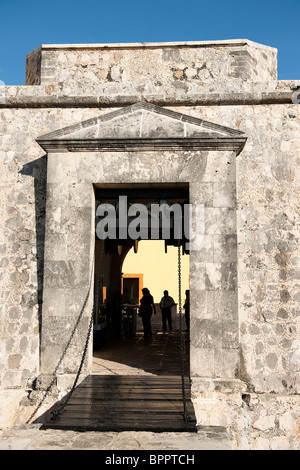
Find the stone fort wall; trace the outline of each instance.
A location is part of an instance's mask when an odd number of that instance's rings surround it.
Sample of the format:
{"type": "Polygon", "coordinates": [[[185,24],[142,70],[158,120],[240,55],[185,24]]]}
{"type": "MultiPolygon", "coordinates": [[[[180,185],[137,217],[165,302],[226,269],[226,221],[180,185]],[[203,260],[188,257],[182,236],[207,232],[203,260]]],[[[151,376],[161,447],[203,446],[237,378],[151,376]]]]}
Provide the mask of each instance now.
{"type": "MultiPolygon", "coordinates": [[[[0,247],[1,257],[0,394],[2,402],[1,425],[7,426],[26,421],[32,410],[34,395],[25,391],[39,375],[40,349],[40,326],[45,223],[46,178],[47,156],[35,140],[41,135],[108,112],[138,101],[149,101],[185,114],[244,131],[248,138],[245,147],[236,160],[237,194],[237,225],[238,287],[241,378],[244,390],[233,393],[223,383],[222,389],[213,389],[210,382],[207,390],[200,384],[194,399],[199,423],[227,426],[234,446],[238,448],[286,448],[299,449],[299,403],[300,369],[299,314],[300,290],[299,209],[300,107],[292,102],[291,82],[276,82],[276,51],[247,41],[236,43],[153,46],[120,45],[96,48],[83,46],[42,46],[27,57],[27,85],[23,87],[1,87],[0,102],[0,121],[1,235],[0,247]]],[[[206,273],[207,282],[213,287],[204,293],[211,298],[212,309],[221,302],[216,274],[206,273]]],[[[200,298],[196,319],[210,318],[212,311],[202,311],[200,298]]],[[[224,241],[223,251],[228,253],[230,240],[224,241]]]]}

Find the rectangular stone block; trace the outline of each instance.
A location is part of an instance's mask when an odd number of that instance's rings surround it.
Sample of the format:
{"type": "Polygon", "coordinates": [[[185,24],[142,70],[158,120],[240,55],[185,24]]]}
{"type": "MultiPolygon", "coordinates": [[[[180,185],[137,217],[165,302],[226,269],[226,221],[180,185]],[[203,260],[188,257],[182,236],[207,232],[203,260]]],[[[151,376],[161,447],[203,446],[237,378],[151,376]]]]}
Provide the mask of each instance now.
{"type": "Polygon", "coordinates": [[[231,320],[223,319],[222,324],[223,337],[222,338],[222,348],[225,349],[237,349],[239,346],[239,334],[238,321],[237,319],[231,320]]]}
{"type": "Polygon", "coordinates": [[[222,152],[222,156],[217,152],[209,152],[206,160],[205,171],[203,177],[201,181],[204,183],[212,182],[213,183],[235,183],[236,177],[236,155],[232,152],[222,152]]]}
{"type": "Polygon", "coordinates": [[[196,346],[191,345],[190,354],[190,371],[192,377],[214,377],[214,351],[213,349],[194,347],[196,346]]]}
{"type": "Polygon", "coordinates": [[[219,207],[236,208],[236,186],[235,182],[219,182],[213,184],[213,207],[219,207]]]}
{"type": "Polygon", "coordinates": [[[85,304],[87,299],[90,300],[84,310],[84,316],[89,315],[89,309],[91,305],[93,297],[93,286],[89,291],[89,286],[81,287],[76,288],[72,286],[71,288],[51,288],[45,287],[43,293],[43,315],[51,317],[65,317],[69,315],[72,318],[77,318],[79,315],[85,304]]]}
{"type": "Polygon", "coordinates": [[[221,348],[222,344],[223,327],[221,319],[204,319],[200,320],[191,318],[191,330],[197,331],[197,335],[191,335],[191,346],[201,349],[206,348],[213,349],[218,347],[221,348]]]}
{"type": "Polygon", "coordinates": [[[89,317],[83,316],[71,340],[71,337],[77,318],[63,317],[56,317],[54,316],[46,318],[43,324],[42,334],[44,339],[42,349],[41,347],[42,367],[42,372],[48,374],[54,371],[58,364],[61,364],[58,370],[58,373],[70,373],[76,374],[78,370],[84,349],[85,342],[87,337],[89,317]]]}
{"type": "Polygon", "coordinates": [[[44,255],[46,260],[58,261],[62,261],[68,259],[67,248],[67,244],[68,236],[63,233],[49,233],[48,231],[47,238],[47,243],[45,249],[45,255],[44,255]]]}
{"type": "Polygon", "coordinates": [[[57,261],[53,261],[47,260],[44,270],[44,288],[68,288],[77,287],[88,286],[90,281],[91,271],[88,259],[84,260],[67,261],[63,260],[57,261]]]}
{"type": "Polygon", "coordinates": [[[239,353],[238,349],[220,349],[216,348],[214,352],[214,367],[215,377],[226,378],[230,378],[234,379],[239,377],[240,369],[240,362],[239,353]]]}
{"type": "Polygon", "coordinates": [[[213,261],[217,263],[223,263],[221,262],[227,263],[236,262],[237,258],[237,238],[236,234],[227,234],[223,235],[213,235],[213,261]]]}
{"type": "Polygon", "coordinates": [[[219,290],[203,291],[199,290],[195,292],[194,288],[191,292],[191,302],[193,307],[192,314],[195,318],[203,319],[208,318],[208,319],[217,318],[224,320],[224,321],[237,319],[238,315],[238,305],[236,291],[223,291],[219,290]]]}
{"type": "Polygon", "coordinates": [[[236,213],[235,209],[227,208],[216,208],[206,207],[204,213],[204,230],[206,234],[214,235],[231,234],[236,233],[236,224],[237,226],[236,217],[236,213]]]}

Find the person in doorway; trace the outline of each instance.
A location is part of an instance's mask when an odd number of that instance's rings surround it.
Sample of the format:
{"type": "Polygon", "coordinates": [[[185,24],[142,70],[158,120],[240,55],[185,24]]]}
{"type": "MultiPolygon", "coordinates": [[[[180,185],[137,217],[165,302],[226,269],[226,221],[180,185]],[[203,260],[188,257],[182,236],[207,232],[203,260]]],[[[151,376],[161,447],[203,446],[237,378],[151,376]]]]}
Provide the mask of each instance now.
{"type": "Polygon", "coordinates": [[[186,293],[186,297],[185,302],[183,308],[184,306],[185,312],[185,318],[187,331],[191,330],[190,329],[190,301],[189,290],[186,290],[185,295],[186,293]]]}
{"type": "Polygon", "coordinates": [[[143,296],[140,301],[139,314],[142,318],[143,325],[144,331],[144,338],[148,340],[148,337],[152,335],[151,325],[152,307],[153,307],[154,314],[156,314],[153,296],[151,294],[148,288],[143,288],[142,290],[143,296]]]}
{"type": "Polygon", "coordinates": [[[162,313],[163,330],[166,331],[167,329],[167,323],[168,321],[169,330],[172,331],[172,320],[171,309],[175,304],[174,300],[173,299],[169,294],[167,290],[164,290],[164,295],[161,300],[160,305],[160,306],[162,313]]]}

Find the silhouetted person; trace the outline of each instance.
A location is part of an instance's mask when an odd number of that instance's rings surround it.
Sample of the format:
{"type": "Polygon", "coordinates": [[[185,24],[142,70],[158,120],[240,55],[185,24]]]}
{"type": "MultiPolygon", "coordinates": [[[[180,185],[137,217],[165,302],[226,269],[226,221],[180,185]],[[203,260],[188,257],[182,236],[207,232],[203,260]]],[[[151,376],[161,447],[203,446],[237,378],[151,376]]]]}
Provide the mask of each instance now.
{"type": "Polygon", "coordinates": [[[188,332],[190,329],[190,301],[189,290],[186,290],[185,295],[186,293],[186,297],[185,302],[183,308],[184,306],[185,312],[185,318],[187,330],[188,332]]]}
{"type": "Polygon", "coordinates": [[[156,313],[155,309],[153,296],[150,293],[149,289],[148,288],[144,288],[142,289],[143,295],[143,297],[141,298],[139,310],[139,314],[142,318],[143,325],[144,329],[144,338],[146,339],[150,336],[152,335],[151,326],[152,306],[155,314],[156,313]]]}
{"type": "Polygon", "coordinates": [[[173,305],[175,305],[174,299],[170,296],[169,295],[167,290],[164,290],[164,295],[161,300],[160,305],[160,306],[162,313],[163,330],[166,331],[167,329],[167,321],[170,331],[172,331],[172,320],[171,309],[173,305]]]}

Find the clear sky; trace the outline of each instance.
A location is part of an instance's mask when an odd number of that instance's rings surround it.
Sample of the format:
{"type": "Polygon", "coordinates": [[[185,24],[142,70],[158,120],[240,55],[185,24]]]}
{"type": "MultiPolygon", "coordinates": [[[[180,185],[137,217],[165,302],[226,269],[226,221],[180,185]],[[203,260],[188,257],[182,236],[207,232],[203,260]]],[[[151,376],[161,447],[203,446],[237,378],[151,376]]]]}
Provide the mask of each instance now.
{"type": "Polygon", "coordinates": [[[93,43],[114,43],[196,41],[233,39],[247,39],[277,48],[278,52],[278,79],[300,80],[300,63],[299,56],[300,34],[300,0],[290,0],[286,2],[282,0],[214,0],[210,2],[205,0],[51,0],[0,0],[0,80],[8,85],[25,85],[25,55],[42,44],[93,43]]]}

